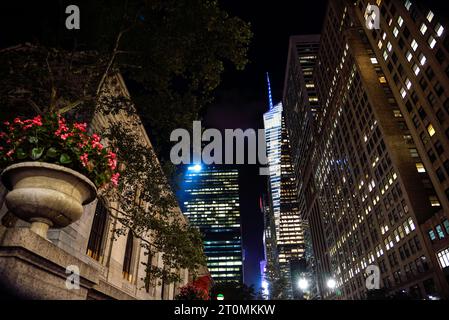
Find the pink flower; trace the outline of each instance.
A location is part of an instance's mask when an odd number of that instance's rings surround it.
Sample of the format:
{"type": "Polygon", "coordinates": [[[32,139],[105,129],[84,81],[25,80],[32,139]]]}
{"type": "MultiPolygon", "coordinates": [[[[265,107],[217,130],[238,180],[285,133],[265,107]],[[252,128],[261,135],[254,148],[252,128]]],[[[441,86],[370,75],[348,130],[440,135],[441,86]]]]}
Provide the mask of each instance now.
{"type": "Polygon", "coordinates": [[[116,159],[108,158],[108,165],[111,170],[115,170],[117,166],[117,161],[116,159]]]}
{"type": "Polygon", "coordinates": [[[17,124],[22,124],[24,123],[20,120],[21,119],[17,117],[14,119],[14,123],[17,124]]]}
{"type": "Polygon", "coordinates": [[[86,167],[88,164],[88,155],[89,154],[85,153],[84,154],[80,156],[80,160],[81,160],[83,166],[86,167]]]}
{"type": "Polygon", "coordinates": [[[6,154],[7,157],[11,157],[14,153],[14,152],[13,148],[12,150],[8,151],[6,154]]]}
{"type": "Polygon", "coordinates": [[[5,120],[4,125],[9,126],[10,124],[10,122],[6,121],[5,120]]]}
{"type": "Polygon", "coordinates": [[[0,132],[0,138],[2,138],[6,136],[7,134],[4,132],[0,132]]]}
{"type": "Polygon", "coordinates": [[[66,134],[61,134],[60,137],[62,140],[65,140],[70,137],[73,136],[73,133],[64,133],[66,134]]]}
{"type": "Polygon", "coordinates": [[[87,124],[85,123],[74,123],[74,128],[75,128],[83,132],[86,132],[87,124]]]}
{"type": "Polygon", "coordinates": [[[91,143],[92,148],[98,148],[96,149],[101,150],[105,147],[100,143],[101,137],[98,135],[93,133],[91,143]]]}
{"type": "Polygon", "coordinates": [[[36,117],[32,119],[32,123],[35,125],[40,126],[44,125],[42,123],[42,119],[41,115],[40,115],[36,116],[36,117]]]}
{"type": "Polygon", "coordinates": [[[106,157],[112,159],[116,159],[116,155],[117,157],[116,153],[112,152],[113,151],[108,151],[108,153],[106,157]]]}
{"type": "Polygon", "coordinates": [[[120,176],[120,173],[116,173],[114,174],[113,174],[111,178],[111,182],[114,186],[118,186],[118,180],[120,176]]]}

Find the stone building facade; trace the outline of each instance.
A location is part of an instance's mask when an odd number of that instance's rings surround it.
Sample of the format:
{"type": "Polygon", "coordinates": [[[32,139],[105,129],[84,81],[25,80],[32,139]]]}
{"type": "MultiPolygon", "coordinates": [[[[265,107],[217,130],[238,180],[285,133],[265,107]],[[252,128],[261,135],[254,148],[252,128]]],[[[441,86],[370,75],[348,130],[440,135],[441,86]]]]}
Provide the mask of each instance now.
{"type": "MultiPolygon", "coordinates": [[[[121,227],[116,215],[111,215],[108,208],[120,209],[120,203],[109,203],[109,199],[99,198],[84,208],[84,213],[80,220],[62,229],[50,229],[48,233],[48,241],[35,234],[27,228],[27,223],[21,220],[10,225],[5,217],[7,210],[3,202],[7,191],[1,186],[0,198],[1,208],[0,215],[3,223],[0,228],[0,279],[16,290],[15,294],[19,297],[38,299],[120,299],[167,300],[174,299],[180,288],[193,279],[188,270],[179,270],[181,283],[158,283],[161,281],[146,282],[146,266],[142,263],[150,263],[156,266],[163,267],[162,252],[150,256],[141,245],[141,241],[130,234],[123,236],[116,236],[114,230],[121,227]],[[66,288],[67,270],[68,265],[79,266],[81,285],[80,290],[70,290],[66,288]]],[[[120,114],[107,116],[96,114],[93,119],[91,125],[94,132],[102,132],[111,122],[125,122],[125,115],[120,114]]],[[[117,74],[107,80],[107,91],[111,94],[130,96],[122,77],[117,74]]],[[[152,149],[150,140],[143,126],[140,126],[138,134],[143,144],[152,149]]],[[[180,209],[176,208],[180,217],[187,222],[180,209]]]]}

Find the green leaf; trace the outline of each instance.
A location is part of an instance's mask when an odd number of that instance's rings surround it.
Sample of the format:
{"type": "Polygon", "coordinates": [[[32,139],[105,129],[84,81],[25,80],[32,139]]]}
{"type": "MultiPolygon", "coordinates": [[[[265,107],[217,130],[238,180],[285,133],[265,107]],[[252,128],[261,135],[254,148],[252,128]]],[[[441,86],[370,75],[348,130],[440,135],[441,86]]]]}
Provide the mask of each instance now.
{"type": "Polygon", "coordinates": [[[30,136],[29,138],[28,136],[28,141],[33,144],[39,143],[38,142],[38,138],[34,136],[30,136]]]}
{"type": "Polygon", "coordinates": [[[44,149],[43,147],[39,147],[37,148],[33,148],[31,151],[31,155],[30,155],[33,160],[37,160],[43,155],[44,149]]]}
{"type": "Polygon", "coordinates": [[[61,164],[68,164],[72,162],[72,158],[71,160],[70,156],[65,153],[63,153],[62,155],[61,153],[60,159],[61,160],[59,160],[61,164]]]}
{"type": "Polygon", "coordinates": [[[50,158],[56,158],[58,155],[58,150],[57,152],[56,148],[52,147],[48,149],[46,153],[46,156],[50,158]]]}
{"type": "Polygon", "coordinates": [[[27,157],[27,153],[21,148],[18,148],[16,154],[18,159],[21,160],[26,158],[27,157]]]}

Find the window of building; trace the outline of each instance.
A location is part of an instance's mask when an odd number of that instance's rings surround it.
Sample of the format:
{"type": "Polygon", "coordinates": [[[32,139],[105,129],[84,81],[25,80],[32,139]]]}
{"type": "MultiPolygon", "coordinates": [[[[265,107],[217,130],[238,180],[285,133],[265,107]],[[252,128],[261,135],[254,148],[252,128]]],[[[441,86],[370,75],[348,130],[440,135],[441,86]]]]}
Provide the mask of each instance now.
{"type": "Polygon", "coordinates": [[[437,254],[438,259],[440,264],[443,269],[449,267],[449,248],[446,248],[446,249],[439,252],[437,254]]]}
{"type": "Polygon", "coordinates": [[[129,231],[128,234],[126,243],[124,259],[123,266],[123,277],[131,283],[133,278],[132,273],[132,265],[133,245],[133,236],[131,231],[129,231]]]}
{"type": "Polygon", "coordinates": [[[426,63],[427,59],[423,53],[422,52],[419,56],[419,60],[421,65],[424,66],[426,63]]]}
{"type": "Polygon", "coordinates": [[[433,50],[434,46],[435,48],[436,42],[435,38],[431,35],[428,39],[428,43],[431,49],[432,48],[433,50]]]}
{"type": "Polygon", "coordinates": [[[432,124],[429,124],[427,127],[427,131],[432,138],[435,134],[436,133],[434,128],[432,124]]]}
{"type": "Polygon", "coordinates": [[[437,169],[436,172],[438,178],[440,182],[445,181],[443,180],[447,180],[446,179],[443,169],[441,167],[437,169]]]}
{"type": "Polygon", "coordinates": [[[440,96],[444,93],[444,89],[439,82],[437,82],[434,87],[434,89],[438,96],[440,96]]]}
{"type": "Polygon", "coordinates": [[[443,239],[445,238],[445,234],[441,225],[437,225],[435,228],[436,231],[439,239],[443,239]]]}
{"type": "Polygon", "coordinates": [[[88,243],[86,254],[92,258],[98,261],[102,262],[103,258],[103,253],[105,237],[108,215],[106,206],[103,200],[99,199],[97,203],[95,211],[88,243]]]}
{"type": "Polygon", "coordinates": [[[410,79],[407,78],[405,81],[406,87],[408,90],[412,87],[412,83],[411,83],[410,79]]]}
{"type": "Polygon", "coordinates": [[[420,163],[416,163],[416,167],[418,172],[421,173],[425,173],[426,171],[424,166],[423,163],[419,162],[420,163]]]}
{"type": "Polygon", "coordinates": [[[413,65],[413,70],[416,76],[420,73],[420,69],[418,65],[416,64],[413,65]]]}
{"type": "Polygon", "coordinates": [[[409,11],[412,4],[410,0],[406,0],[405,3],[405,8],[409,11]]]}
{"type": "Polygon", "coordinates": [[[429,158],[429,159],[432,163],[435,162],[436,158],[436,156],[433,150],[434,149],[430,149],[430,151],[429,149],[427,153],[429,158]]]}
{"type": "Polygon", "coordinates": [[[444,31],[444,27],[439,23],[438,22],[435,28],[435,31],[438,37],[441,37],[444,31]]]}
{"type": "Polygon", "coordinates": [[[426,74],[429,80],[431,81],[434,77],[435,75],[431,67],[429,66],[426,70],[426,74]]]}
{"type": "Polygon", "coordinates": [[[426,17],[428,22],[431,23],[434,17],[434,13],[431,11],[429,11],[427,15],[427,17],[426,17]]]}
{"type": "Polygon", "coordinates": [[[437,197],[438,196],[430,196],[429,199],[430,202],[432,207],[440,207],[441,205],[437,197]]]}
{"type": "Polygon", "coordinates": [[[443,225],[445,230],[448,235],[449,235],[449,219],[448,221],[447,219],[443,221],[443,225]]]}
{"type": "Polygon", "coordinates": [[[440,141],[438,140],[437,140],[434,145],[435,149],[436,150],[438,155],[441,155],[444,151],[444,149],[440,141]]]}
{"type": "Polygon", "coordinates": [[[400,91],[401,97],[404,99],[406,97],[407,93],[406,89],[403,87],[402,87],[400,91]]]}
{"type": "Polygon", "coordinates": [[[411,43],[411,48],[412,46],[413,51],[416,51],[418,47],[418,44],[414,38],[411,43]]]}
{"type": "Polygon", "coordinates": [[[411,61],[413,56],[411,52],[409,51],[407,51],[406,55],[406,59],[410,62],[411,61]]]}
{"type": "Polygon", "coordinates": [[[436,240],[436,235],[434,230],[432,229],[428,231],[429,238],[432,242],[436,240]]]}
{"type": "Polygon", "coordinates": [[[416,148],[410,148],[409,151],[410,151],[410,155],[414,158],[419,158],[419,156],[418,152],[416,148]]]}
{"type": "Polygon", "coordinates": [[[424,23],[423,22],[420,28],[420,32],[424,35],[426,33],[427,29],[428,29],[426,24],[424,23]]]}
{"type": "Polygon", "coordinates": [[[396,26],[393,30],[393,34],[396,39],[399,33],[399,31],[397,27],[396,26]]]}

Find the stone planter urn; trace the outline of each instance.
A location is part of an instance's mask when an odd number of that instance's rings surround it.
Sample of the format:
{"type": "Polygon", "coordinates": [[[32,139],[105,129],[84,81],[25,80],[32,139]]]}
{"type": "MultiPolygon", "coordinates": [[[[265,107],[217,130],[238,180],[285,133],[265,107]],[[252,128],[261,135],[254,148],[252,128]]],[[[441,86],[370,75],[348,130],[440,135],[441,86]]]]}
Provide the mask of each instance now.
{"type": "Polygon", "coordinates": [[[42,162],[22,162],[8,167],[2,172],[1,177],[3,183],[9,191],[5,198],[6,205],[9,211],[18,217],[26,221],[32,223],[30,229],[42,237],[47,238],[47,232],[50,227],[61,228],[67,226],[80,219],[83,213],[83,206],[92,202],[96,197],[96,187],[87,177],[71,169],[58,165],[42,162]]]}

